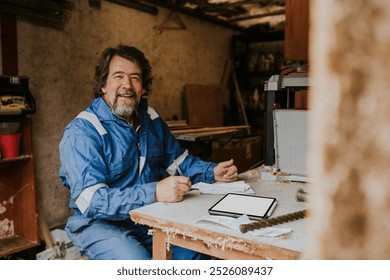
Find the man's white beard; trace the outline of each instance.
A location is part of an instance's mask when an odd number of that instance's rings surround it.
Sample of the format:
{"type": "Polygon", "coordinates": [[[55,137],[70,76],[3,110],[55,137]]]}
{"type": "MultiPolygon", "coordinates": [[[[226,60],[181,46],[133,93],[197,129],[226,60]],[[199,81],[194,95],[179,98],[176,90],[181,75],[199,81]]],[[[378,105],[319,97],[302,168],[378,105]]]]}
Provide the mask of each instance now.
{"type": "Polygon", "coordinates": [[[116,99],[113,105],[113,112],[118,116],[125,118],[130,117],[138,107],[138,103],[136,99],[134,103],[135,104],[127,105],[119,105],[117,101],[119,101],[116,99]]]}

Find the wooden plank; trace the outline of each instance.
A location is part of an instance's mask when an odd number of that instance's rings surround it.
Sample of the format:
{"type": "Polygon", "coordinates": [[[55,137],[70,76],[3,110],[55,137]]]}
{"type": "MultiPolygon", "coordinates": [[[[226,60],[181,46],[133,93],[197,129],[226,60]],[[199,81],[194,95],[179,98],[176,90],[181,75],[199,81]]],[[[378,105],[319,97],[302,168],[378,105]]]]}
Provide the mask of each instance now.
{"type": "MultiPolygon", "coordinates": [[[[208,254],[219,258],[232,259],[279,259],[283,260],[294,259],[299,259],[300,253],[298,252],[269,245],[257,242],[243,238],[239,238],[217,232],[166,220],[159,219],[148,215],[131,211],[130,214],[133,221],[140,224],[144,224],[153,227],[154,233],[159,234],[159,230],[165,233],[169,239],[162,241],[162,237],[158,237],[154,246],[158,246],[161,253],[163,245],[165,249],[166,243],[180,246],[208,254]]],[[[164,258],[163,254],[158,257],[164,258]]]]}
{"type": "Polygon", "coordinates": [[[225,64],[225,65],[222,78],[221,81],[221,86],[222,92],[225,92],[227,88],[229,80],[230,75],[232,70],[233,65],[231,60],[228,60],[225,64]]]}
{"type": "Polygon", "coordinates": [[[167,260],[172,259],[172,254],[171,250],[167,250],[167,246],[171,246],[166,242],[167,234],[165,233],[161,230],[157,228],[153,230],[153,259],[156,260],[167,260]]]}
{"type": "Polygon", "coordinates": [[[32,242],[22,237],[14,235],[14,236],[6,238],[0,239],[0,257],[8,256],[21,251],[35,247],[37,244],[36,242],[32,242]]]}
{"type": "Polygon", "coordinates": [[[258,256],[249,254],[242,251],[230,248],[224,248],[208,244],[201,240],[197,240],[180,234],[169,234],[168,237],[171,244],[185,248],[205,254],[211,256],[221,259],[230,260],[255,260],[262,259],[261,257],[259,258],[258,256]]]}
{"type": "Polygon", "coordinates": [[[227,137],[229,136],[234,137],[235,134],[238,133],[238,130],[224,130],[224,131],[204,132],[200,133],[180,134],[176,135],[177,140],[194,141],[207,141],[215,139],[219,139],[223,137],[227,137]]]}
{"type": "Polygon", "coordinates": [[[45,244],[45,249],[48,249],[54,246],[54,241],[51,234],[50,230],[46,221],[42,213],[42,211],[39,211],[39,215],[38,219],[39,225],[39,233],[42,240],[44,240],[45,244]]]}
{"type": "Polygon", "coordinates": [[[212,85],[187,84],[185,87],[185,108],[187,116],[187,121],[190,126],[223,126],[223,117],[222,94],[221,87],[212,85]]]}
{"type": "Polygon", "coordinates": [[[184,134],[203,133],[206,132],[227,131],[236,130],[246,129],[250,127],[249,125],[240,125],[238,126],[231,126],[211,127],[206,127],[191,129],[180,129],[172,131],[171,132],[173,135],[184,134]]]}
{"type": "Polygon", "coordinates": [[[309,0],[287,0],[285,4],[286,17],[285,26],[285,44],[284,56],[286,60],[291,60],[295,61],[304,60],[308,61],[309,33],[309,0]]]}

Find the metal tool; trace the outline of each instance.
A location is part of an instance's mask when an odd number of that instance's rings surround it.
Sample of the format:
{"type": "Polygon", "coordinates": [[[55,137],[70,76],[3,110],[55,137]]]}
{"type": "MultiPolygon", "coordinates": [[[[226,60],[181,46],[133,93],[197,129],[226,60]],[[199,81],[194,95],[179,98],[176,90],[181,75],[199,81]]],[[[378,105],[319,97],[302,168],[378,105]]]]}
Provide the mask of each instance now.
{"type": "Polygon", "coordinates": [[[257,221],[247,224],[242,224],[240,225],[240,229],[241,233],[244,233],[258,229],[268,227],[274,225],[280,224],[304,218],[307,212],[307,210],[303,210],[295,212],[275,217],[257,221]]]}
{"type": "Polygon", "coordinates": [[[297,190],[296,195],[296,200],[299,202],[306,202],[307,200],[308,193],[303,190],[302,188],[301,188],[297,190]]]}

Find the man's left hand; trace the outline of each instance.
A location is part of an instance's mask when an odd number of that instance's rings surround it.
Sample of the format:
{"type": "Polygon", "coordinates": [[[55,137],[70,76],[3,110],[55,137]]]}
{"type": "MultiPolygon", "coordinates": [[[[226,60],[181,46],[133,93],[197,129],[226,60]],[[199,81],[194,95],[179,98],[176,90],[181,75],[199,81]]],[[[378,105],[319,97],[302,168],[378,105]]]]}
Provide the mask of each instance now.
{"type": "Polygon", "coordinates": [[[234,162],[232,158],[231,160],[218,163],[218,164],[214,169],[214,176],[216,181],[221,182],[230,182],[235,181],[237,180],[238,172],[237,168],[234,164],[234,162]]]}

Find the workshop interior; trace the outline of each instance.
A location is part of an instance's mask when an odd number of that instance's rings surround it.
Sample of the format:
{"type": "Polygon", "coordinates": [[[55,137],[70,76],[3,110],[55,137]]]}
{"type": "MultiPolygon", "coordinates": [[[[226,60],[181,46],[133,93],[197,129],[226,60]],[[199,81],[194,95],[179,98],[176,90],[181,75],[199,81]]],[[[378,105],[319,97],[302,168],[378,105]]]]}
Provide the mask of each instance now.
{"type": "MultiPolygon", "coordinates": [[[[320,8],[308,0],[92,0],[85,1],[69,0],[1,0],[0,5],[1,34],[0,113],[0,260],[88,260],[67,237],[64,227],[70,214],[68,189],[63,186],[59,176],[60,162],[58,148],[64,129],[93,99],[95,63],[104,47],[125,43],[137,46],[145,52],[153,68],[153,89],[147,101],[156,109],[180,144],[189,153],[206,161],[219,162],[233,159],[239,174],[237,183],[224,186],[195,186],[188,199],[171,207],[187,206],[184,211],[191,223],[174,216],[157,202],[128,214],[135,222],[148,225],[156,231],[155,243],[159,234],[166,234],[168,242],[183,244],[189,248],[203,250],[206,244],[213,244],[219,251],[209,248],[207,252],[215,259],[244,259],[365,258],[358,254],[318,253],[307,252],[310,239],[306,224],[316,206],[313,188],[323,184],[316,184],[315,178],[321,177],[310,168],[332,168],[324,163],[336,149],[328,142],[329,153],[316,160],[309,156],[310,144],[309,129],[313,119],[319,121],[314,108],[322,102],[312,102],[314,93],[311,73],[314,54],[322,54],[309,39],[321,26],[312,20],[320,8]],[[228,210],[209,211],[228,194],[234,193],[256,199],[225,205],[228,210]],[[235,228],[229,228],[221,222],[224,218],[239,219],[250,216],[235,228]],[[206,239],[214,233],[224,236],[225,241],[206,239]],[[201,207],[190,204],[196,196],[201,207]],[[250,203],[259,213],[251,214],[250,203]],[[272,207],[264,201],[272,197],[272,207]],[[201,246],[194,241],[204,240],[201,246]],[[244,205],[250,208],[243,213],[244,205]]],[[[324,66],[342,72],[340,64],[331,59],[328,64],[323,61],[313,72],[324,66]]],[[[348,204],[347,194],[333,188],[332,200],[336,197],[348,204]]],[[[165,242],[154,258],[170,258],[165,242]]],[[[367,249],[367,258],[387,258],[389,253],[378,254],[367,249]]],[[[356,90],[357,84],[334,86],[335,90],[356,90]]],[[[352,212],[347,213],[356,218],[368,214],[352,212]]],[[[336,54],[343,51],[330,49],[329,53],[336,54]]],[[[352,227],[364,226],[346,222],[352,227]]]]}

